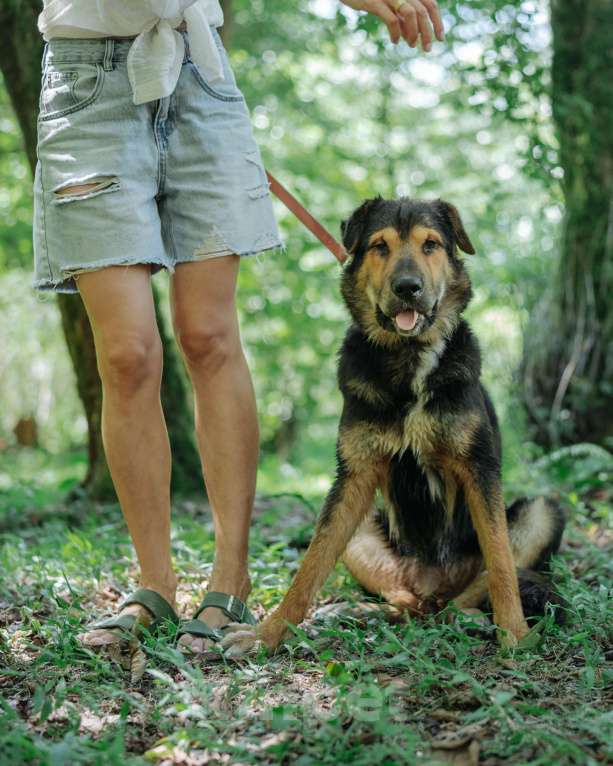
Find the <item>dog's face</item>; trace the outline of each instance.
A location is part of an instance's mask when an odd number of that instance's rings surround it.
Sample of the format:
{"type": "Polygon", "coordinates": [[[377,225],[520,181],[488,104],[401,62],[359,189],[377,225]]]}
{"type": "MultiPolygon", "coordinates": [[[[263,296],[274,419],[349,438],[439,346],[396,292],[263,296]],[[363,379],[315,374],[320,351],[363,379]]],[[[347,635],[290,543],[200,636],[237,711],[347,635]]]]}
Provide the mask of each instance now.
{"type": "Polygon", "coordinates": [[[458,316],[470,298],[470,285],[461,260],[457,257],[456,246],[468,253],[474,253],[474,249],[463,227],[458,211],[451,204],[438,200],[429,202],[405,198],[394,200],[375,199],[365,201],[342,226],[343,243],[350,256],[343,275],[342,292],[353,318],[372,339],[383,343],[402,338],[414,338],[425,335],[438,319],[448,319],[453,310],[458,316]]]}

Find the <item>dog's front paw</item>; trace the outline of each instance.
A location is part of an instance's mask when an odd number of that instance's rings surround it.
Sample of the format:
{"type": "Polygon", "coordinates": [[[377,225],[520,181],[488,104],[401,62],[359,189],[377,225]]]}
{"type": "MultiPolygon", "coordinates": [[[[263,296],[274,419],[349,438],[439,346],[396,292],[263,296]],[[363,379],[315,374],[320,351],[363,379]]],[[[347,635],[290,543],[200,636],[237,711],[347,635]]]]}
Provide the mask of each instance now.
{"type": "Polygon", "coordinates": [[[257,626],[233,623],[227,626],[221,645],[226,657],[234,659],[256,653],[261,647],[265,647],[268,651],[274,651],[281,642],[287,630],[285,621],[273,615],[257,626]]]}
{"type": "Polygon", "coordinates": [[[226,658],[235,659],[256,653],[261,645],[258,635],[258,626],[247,625],[242,623],[230,623],[224,630],[224,637],[220,644],[226,658]]]}
{"type": "Polygon", "coordinates": [[[518,643],[529,631],[529,627],[525,620],[522,619],[512,624],[507,625],[499,623],[497,624],[498,630],[497,632],[499,644],[505,648],[512,648],[516,647],[518,643]]]}

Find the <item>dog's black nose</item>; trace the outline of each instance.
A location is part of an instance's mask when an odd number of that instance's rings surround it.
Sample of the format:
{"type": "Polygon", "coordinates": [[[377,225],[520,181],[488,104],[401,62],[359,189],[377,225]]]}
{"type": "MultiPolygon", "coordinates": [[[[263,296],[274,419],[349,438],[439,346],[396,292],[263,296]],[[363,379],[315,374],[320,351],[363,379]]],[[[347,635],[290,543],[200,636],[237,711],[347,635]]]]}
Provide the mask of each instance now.
{"type": "Polygon", "coordinates": [[[391,286],[392,290],[397,297],[404,299],[417,296],[423,290],[423,280],[421,277],[414,275],[403,275],[397,277],[392,281],[391,286]]]}

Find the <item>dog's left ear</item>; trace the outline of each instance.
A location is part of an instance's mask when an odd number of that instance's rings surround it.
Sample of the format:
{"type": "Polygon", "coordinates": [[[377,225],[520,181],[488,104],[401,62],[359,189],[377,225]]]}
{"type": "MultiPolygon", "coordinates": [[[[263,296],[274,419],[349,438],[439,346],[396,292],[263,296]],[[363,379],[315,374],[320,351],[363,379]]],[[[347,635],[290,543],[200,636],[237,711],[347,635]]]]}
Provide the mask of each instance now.
{"type": "Polygon", "coordinates": [[[364,233],[370,213],[376,205],[382,198],[379,196],[374,198],[365,200],[351,215],[348,219],[341,222],[341,231],[343,245],[350,256],[354,253],[360,240],[364,233]]]}
{"type": "Polygon", "coordinates": [[[456,238],[457,244],[464,253],[471,254],[475,254],[475,250],[464,228],[459,212],[455,206],[442,200],[436,200],[451,224],[456,238]]]}

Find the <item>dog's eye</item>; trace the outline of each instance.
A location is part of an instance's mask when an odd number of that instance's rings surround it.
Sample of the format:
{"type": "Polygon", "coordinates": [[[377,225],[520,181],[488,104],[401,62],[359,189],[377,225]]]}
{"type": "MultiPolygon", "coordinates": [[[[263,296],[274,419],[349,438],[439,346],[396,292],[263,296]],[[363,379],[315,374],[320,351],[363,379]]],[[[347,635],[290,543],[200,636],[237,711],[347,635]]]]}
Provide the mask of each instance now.
{"type": "Polygon", "coordinates": [[[371,245],[371,249],[375,250],[381,255],[387,255],[389,252],[389,247],[385,241],[379,241],[371,245]]]}
{"type": "Polygon", "coordinates": [[[432,239],[427,239],[424,243],[422,249],[425,254],[430,254],[434,252],[434,250],[440,246],[438,242],[432,239]]]}

